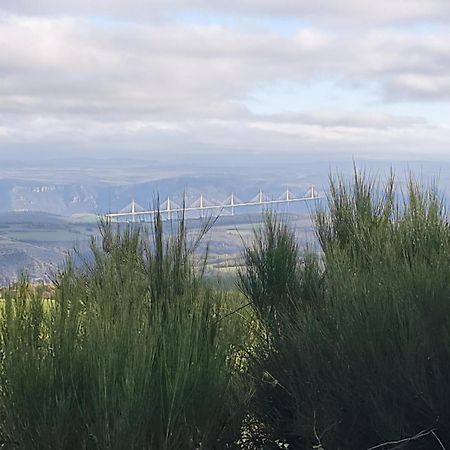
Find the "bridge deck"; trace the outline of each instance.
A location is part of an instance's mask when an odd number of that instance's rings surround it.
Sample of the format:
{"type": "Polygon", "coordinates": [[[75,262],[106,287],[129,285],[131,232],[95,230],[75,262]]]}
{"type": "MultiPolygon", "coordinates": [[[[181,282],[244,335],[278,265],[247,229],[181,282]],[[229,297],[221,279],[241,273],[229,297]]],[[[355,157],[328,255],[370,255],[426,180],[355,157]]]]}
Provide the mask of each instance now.
{"type": "Polygon", "coordinates": [[[215,205],[208,205],[191,207],[180,207],[165,209],[158,209],[142,211],[135,211],[112,213],[106,214],[106,217],[111,218],[117,218],[132,217],[150,215],[154,215],[158,213],[166,213],[170,214],[184,212],[199,211],[218,210],[231,209],[249,206],[261,206],[275,204],[290,203],[317,200],[323,197],[315,195],[310,197],[292,198],[271,200],[255,201],[245,202],[215,205]]]}

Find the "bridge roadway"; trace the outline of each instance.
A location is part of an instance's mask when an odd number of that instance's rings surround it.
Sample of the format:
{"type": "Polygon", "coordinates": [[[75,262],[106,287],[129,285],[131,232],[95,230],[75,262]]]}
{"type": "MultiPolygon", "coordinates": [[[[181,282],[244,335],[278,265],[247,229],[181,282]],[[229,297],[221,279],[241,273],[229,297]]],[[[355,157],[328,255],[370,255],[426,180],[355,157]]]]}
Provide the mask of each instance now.
{"type": "MultiPolygon", "coordinates": [[[[136,210],[136,205],[133,200],[131,204],[131,211],[106,214],[106,217],[111,219],[130,218],[133,220],[142,216],[153,216],[158,213],[171,215],[175,213],[182,213],[195,211],[202,212],[206,212],[212,210],[221,210],[231,209],[232,215],[234,214],[234,208],[270,205],[288,203],[286,204],[298,202],[318,200],[324,197],[315,194],[313,189],[310,196],[297,198],[293,197],[289,197],[289,192],[286,190],[286,198],[269,200],[260,197],[260,200],[254,201],[233,203],[233,194],[231,197],[231,203],[215,205],[207,205],[201,204],[198,206],[189,206],[181,207],[177,205],[173,209],[171,206],[172,201],[169,199],[165,202],[168,206],[163,209],[145,210],[136,210]]],[[[200,201],[202,204],[203,198],[201,195],[200,201]]]]}

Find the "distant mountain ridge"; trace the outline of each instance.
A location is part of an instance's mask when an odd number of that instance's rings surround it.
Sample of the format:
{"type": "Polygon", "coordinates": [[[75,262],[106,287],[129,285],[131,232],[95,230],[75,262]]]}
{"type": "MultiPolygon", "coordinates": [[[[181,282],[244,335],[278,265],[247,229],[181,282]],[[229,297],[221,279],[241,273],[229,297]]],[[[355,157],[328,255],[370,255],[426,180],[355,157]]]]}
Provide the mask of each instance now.
{"type": "MultiPolygon", "coordinates": [[[[176,203],[181,204],[185,195],[187,205],[198,199],[201,192],[209,201],[217,204],[225,200],[232,192],[243,200],[251,199],[261,190],[269,196],[279,197],[287,188],[300,195],[313,184],[319,192],[327,190],[329,173],[341,173],[351,178],[353,170],[353,160],[329,162],[291,155],[292,161],[288,161],[286,154],[281,161],[257,158],[251,164],[244,154],[241,160],[217,162],[210,168],[201,161],[180,157],[180,161],[94,160],[73,160],[55,162],[5,163],[0,168],[0,212],[11,211],[39,211],[67,216],[78,214],[99,214],[119,211],[133,200],[145,208],[154,207],[158,196],[162,204],[169,195],[176,203]]],[[[426,182],[437,178],[439,186],[444,192],[450,193],[450,162],[386,161],[366,160],[355,164],[370,174],[387,175],[392,167],[400,181],[411,171],[426,182]]]]}
{"type": "MultiPolygon", "coordinates": [[[[113,185],[100,182],[96,184],[82,184],[44,183],[37,181],[26,181],[18,179],[0,180],[0,213],[9,211],[22,212],[37,211],[66,216],[87,213],[99,214],[120,210],[133,199],[145,208],[153,208],[158,200],[162,203],[170,196],[172,200],[181,205],[184,200],[188,206],[202,194],[210,201],[219,204],[227,198],[232,192],[241,199],[249,199],[254,197],[260,189],[269,195],[277,196],[282,194],[287,187],[278,181],[270,179],[262,180],[247,179],[239,175],[234,176],[226,175],[210,175],[212,176],[173,177],[132,184],[113,185]]],[[[311,186],[308,180],[301,180],[296,187],[294,181],[289,184],[290,189],[296,190],[300,194],[311,186]]]]}

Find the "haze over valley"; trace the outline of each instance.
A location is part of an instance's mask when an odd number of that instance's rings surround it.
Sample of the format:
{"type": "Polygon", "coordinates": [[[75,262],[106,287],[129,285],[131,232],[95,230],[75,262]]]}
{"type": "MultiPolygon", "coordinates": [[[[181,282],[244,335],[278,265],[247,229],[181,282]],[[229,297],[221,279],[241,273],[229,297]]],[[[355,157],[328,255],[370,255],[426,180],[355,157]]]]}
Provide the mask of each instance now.
{"type": "MultiPolygon", "coordinates": [[[[209,165],[200,159],[180,157],[176,163],[159,159],[122,160],[118,159],[78,159],[38,161],[6,161],[0,170],[0,283],[4,284],[17,279],[21,271],[25,270],[32,280],[49,282],[63,263],[68,253],[76,248],[80,255],[87,258],[91,236],[98,236],[97,223],[102,214],[119,211],[133,200],[146,209],[153,209],[159,196],[160,204],[169,196],[175,203],[189,205],[202,194],[210,202],[220,204],[233,192],[236,197],[246,201],[256,196],[260,190],[272,198],[277,198],[287,190],[300,197],[313,185],[319,196],[326,192],[330,171],[351,177],[354,163],[372,175],[386,176],[391,168],[396,172],[398,183],[404,183],[409,170],[426,183],[436,178],[443,195],[450,193],[449,163],[443,162],[367,160],[354,161],[350,158],[327,162],[310,158],[291,158],[291,165],[282,159],[261,158],[254,163],[244,159],[209,165]]],[[[213,212],[221,216],[207,238],[210,249],[210,273],[228,273],[226,269],[239,263],[242,241],[251,237],[253,226],[260,221],[261,207],[239,210],[233,218],[228,211],[213,212]]],[[[300,244],[313,243],[315,238],[311,228],[311,214],[317,206],[323,206],[323,202],[309,202],[277,207],[278,211],[289,216],[296,229],[300,244]]],[[[190,227],[195,230],[202,222],[198,220],[189,220],[190,227]]]]}

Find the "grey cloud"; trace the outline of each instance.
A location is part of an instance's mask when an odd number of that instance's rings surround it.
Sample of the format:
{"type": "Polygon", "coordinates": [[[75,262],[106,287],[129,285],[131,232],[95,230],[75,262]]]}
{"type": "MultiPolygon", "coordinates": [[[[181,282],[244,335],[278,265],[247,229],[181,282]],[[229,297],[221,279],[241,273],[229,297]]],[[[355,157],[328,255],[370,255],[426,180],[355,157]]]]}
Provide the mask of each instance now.
{"type": "Polygon", "coordinates": [[[308,125],[318,125],[324,127],[348,127],[354,129],[369,129],[380,130],[392,128],[405,128],[417,126],[424,127],[431,127],[428,121],[421,117],[413,116],[396,116],[389,114],[377,112],[370,113],[368,112],[344,112],[337,110],[321,110],[315,111],[313,110],[306,113],[298,114],[282,114],[262,116],[258,116],[258,122],[281,123],[295,125],[305,124],[308,125]]]}
{"type": "Polygon", "coordinates": [[[386,114],[343,113],[338,111],[315,111],[298,115],[254,116],[238,103],[257,83],[284,80],[299,82],[329,77],[343,80],[348,88],[353,83],[379,83],[380,99],[405,100],[420,98],[424,100],[449,99],[450,83],[445,75],[450,69],[450,34],[420,35],[405,31],[334,32],[305,29],[289,35],[281,35],[260,30],[246,31],[219,26],[190,26],[171,23],[102,27],[80,18],[66,17],[32,17],[4,15],[0,20],[0,153],[16,146],[27,148],[57,148],[90,152],[94,149],[131,150],[138,152],[171,151],[182,148],[186,151],[291,151],[366,151],[411,153],[426,148],[443,153],[449,148],[450,134],[448,128],[435,126],[417,117],[399,117],[386,114]]]}
{"type": "Polygon", "coordinates": [[[280,80],[300,81],[329,76],[346,80],[346,84],[377,82],[386,97],[401,99],[416,98],[419,92],[422,98],[448,98],[449,84],[439,80],[450,70],[450,35],[426,36],[398,32],[362,34],[359,38],[345,34],[337,36],[312,29],[304,29],[293,35],[283,36],[272,33],[239,31],[219,26],[196,26],[168,25],[109,28],[97,27],[81,19],[65,18],[37,18],[5,16],[0,22],[0,112],[38,114],[148,115],[160,118],[180,116],[228,116],[240,114],[242,108],[236,102],[259,83],[280,80]],[[431,81],[438,80],[428,91],[420,81],[427,79],[431,81]]]}
{"type": "Polygon", "coordinates": [[[298,76],[314,63],[314,53],[323,46],[325,37],[320,33],[307,30],[299,33],[287,41],[280,36],[239,32],[216,26],[193,27],[169,25],[107,30],[96,27],[81,20],[24,18],[10,16],[3,19],[0,30],[0,101],[0,112],[77,113],[119,111],[123,114],[230,114],[240,108],[232,100],[238,98],[260,77],[271,79],[281,76],[298,76]],[[300,71],[299,60],[304,60],[300,71]]]}
{"type": "Polygon", "coordinates": [[[435,154],[446,154],[450,144],[449,128],[435,126],[418,119],[406,117],[390,120],[389,116],[375,114],[372,122],[368,113],[363,118],[335,112],[322,115],[318,113],[296,117],[259,117],[248,115],[245,120],[196,118],[182,121],[165,121],[125,120],[119,123],[105,122],[89,122],[79,119],[44,118],[7,120],[2,116],[3,127],[0,131],[0,154],[18,146],[32,153],[35,148],[60,149],[61,154],[75,151],[80,155],[109,151],[111,155],[131,152],[144,154],[179,153],[204,153],[206,157],[223,151],[234,157],[245,154],[270,153],[279,152],[300,154],[314,152],[352,153],[356,156],[363,156],[371,153],[390,157],[423,153],[424,149],[435,154]]]}
{"type": "Polygon", "coordinates": [[[391,78],[385,86],[385,96],[388,101],[408,101],[412,100],[421,101],[437,101],[441,102],[450,100],[450,76],[446,75],[410,74],[406,73],[391,78]]]}
{"type": "Polygon", "coordinates": [[[435,20],[440,21],[447,20],[450,15],[450,4],[445,0],[380,0],[376,2],[372,2],[357,0],[317,0],[313,2],[306,0],[217,0],[213,2],[209,0],[101,0],[94,2],[87,0],[39,0],[3,0],[2,5],[4,9],[19,13],[66,14],[94,13],[146,19],[151,18],[158,14],[169,14],[181,10],[196,10],[222,12],[234,14],[295,16],[302,18],[311,18],[315,20],[338,21],[360,20],[363,27],[366,23],[383,22],[435,20]]]}

